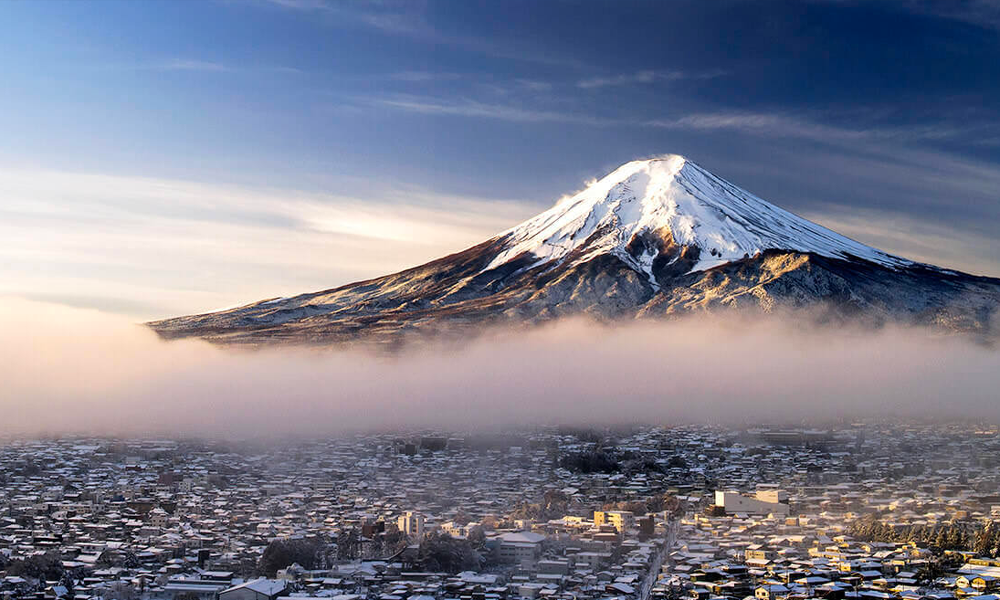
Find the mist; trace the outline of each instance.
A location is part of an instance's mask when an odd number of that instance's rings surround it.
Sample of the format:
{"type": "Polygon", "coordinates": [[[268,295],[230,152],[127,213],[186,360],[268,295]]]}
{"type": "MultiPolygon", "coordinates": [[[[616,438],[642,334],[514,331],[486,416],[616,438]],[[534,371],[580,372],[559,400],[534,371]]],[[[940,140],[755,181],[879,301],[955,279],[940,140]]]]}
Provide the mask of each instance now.
{"type": "Polygon", "coordinates": [[[263,349],[250,351],[218,348],[199,341],[164,342],[145,327],[106,313],[3,297],[0,301],[0,435],[81,434],[251,437],[322,436],[361,430],[474,429],[567,425],[671,424],[697,422],[736,424],[890,416],[922,418],[1000,420],[1000,351],[922,329],[885,328],[875,331],[802,325],[802,320],[698,316],[667,322],[633,322],[612,327],[579,319],[525,331],[492,330],[464,344],[413,346],[391,355],[364,350],[263,349]]]}

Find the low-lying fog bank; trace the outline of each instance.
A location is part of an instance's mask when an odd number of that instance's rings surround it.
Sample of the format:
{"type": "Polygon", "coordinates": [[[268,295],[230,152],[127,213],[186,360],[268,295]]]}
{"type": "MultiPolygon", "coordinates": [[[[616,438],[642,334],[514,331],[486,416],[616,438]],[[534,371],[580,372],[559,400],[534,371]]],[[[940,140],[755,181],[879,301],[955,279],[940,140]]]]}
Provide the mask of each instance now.
{"type": "Polygon", "coordinates": [[[662,323],[643,321],[613,328],[577,320],[560,323],[529,332],[493,331],[465,345],[411,347],[391,356],[363,350],[325,351],[287,348],[247,352],[221,349],[196,341],[165,342],[143,327],[106,314],[0,297],[0,433],[71,433],[254,436],[319,435],[357,429],[486,428],[563,424],[670,423],[708,421],[730,424],[878,416],[1000,419],[1000,351],[922,330],[890,328],[872,332],[840,327],[802,326],[800,320],[693,317],[662,323]]]}

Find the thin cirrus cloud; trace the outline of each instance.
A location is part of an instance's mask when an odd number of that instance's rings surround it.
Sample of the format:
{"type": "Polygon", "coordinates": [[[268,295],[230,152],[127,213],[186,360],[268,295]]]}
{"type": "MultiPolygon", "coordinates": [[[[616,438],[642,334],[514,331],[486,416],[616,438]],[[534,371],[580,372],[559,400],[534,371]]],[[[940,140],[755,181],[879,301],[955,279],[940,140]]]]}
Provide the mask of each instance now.
{"type": "Polygon", "coordinates": [[[198,71],[219,72],[230,71],[231,69],[222,63],[202,60],[182,59],[171,59],[155,65],[155,68],[167,71],[198,71]]]}
{"type": "Polygon", "coordinates": [[[590,115],[519,107],[506,104],[493,104],[470,100],[453,101],[434,98],[411,96],[394,96],[382,98],[362,98],[357,100],[359,105],[373,105],[408,112],[433,115],[485,118],[524,123],[554,122],[565,123],[575,123],[591,125],[613,125],[619,121],[590,115]]]}
{"type": "MultiPolygon", "coordinates": [[[[967,0],[951,2],[940,2],[933,0],[904,0],[895,5],[903,10],[919,15],[956,21],[975,26],[984,29],[1000,29],[1000,1],[994,0],[967,0]]],[[[813,2],[846,5],[876,5],[881,4],[876,0],[812,0],[813,2]]]]}
{"type": "MultiPolygon", "coordinates": [[[[908,142],[922,140],[944,140],[958,138],[982,129],[976,127],[937,123],[902,126],[875,126],[852,128],[826,124],[813,119],[776,113],[724,111],[686,114],[671,118],[659,118],[649,119],[608,117],[510,104],[484,102],[468,98],[455,100],[415,95],[395,95],[382,97],[354,98],[357,106],[379,106],[407,112],[451,116],[484,118],[526,123],[539,122],[573,123],[600,126],[613,126],[618,125],[694,131],[730,131],[772,138],[790,137],[824,142],[881,141],[908,142]]],[[[551,84],[529,86],[541,91],[551,89],[551,84]]],[[[429,76],[414,77],[411,81],[430,80],[429,76]]],[[[618,84],[614,83],[593,83],[594,87],[618,84]]]]}
{"type": "Polygon", "coordinates": [[[174,58],[138,66],[138,70],[160,71],[167,72],[181,72],[211,74],[238,74],[242,73],[249,74],[303,74],[303,70],[296,67],[281,65],[235,65],[209,60],[178,58],[174,58]]]}
{"type": "Polygon", "coordinates": [[[648,84],[658,82],[666,82],[690,79],[710,79],[723,76],[727,73],[721,70],[715,70],[692,74],[681,71],[667,71],[644,70],[633,73],[628,73],[605,77],[595,77],[583,79],[577,82],[577,87],[584,89],[589,89],[636,84],[648,84]]]}
{"type": "Polygon", "coordinates": [[[876,126],[855,129],[824,124],[813,120],[776,113],[742,112],[724,112],[694,113],[671,119],[656,119],[646,122],[651,126],[669,129],[692,130],[730,130],[772,137],[793,137],[825,142],[875,140],[882,140],[903,142],[921,140],[940,140],[957,137],[975,130],[970,127],[963,127],[944,124],[922,124],[907,126],[876,126]]]}
{"type": "Polygon", "coordinates": [[[508,40],[494,40],[442,31],[428,21],[420,3],[404,2],[391,2],[367,3],[343,1],[309,0],[267,0],[270,5],[283,9],[327,16],[327,22],[337,27],[348,25],[360,25],[387,35],[402,36],[419,42],[453,47],[496,58],[543,65],[556,66],[580,71],[588,67],[571,55],[557,54],[544,47],[530,47],[522,41],[516,44],[508,40]]]}
{"type": "Polygon", "coordinates": [[[409,188],[375,189],[365,198],[276,189],[266,190],[174,180],[75,173],[8,171],[0,175],[0,192],[6,200],[0,208],[0,292],[123,313],[138,319],[202,311],[280,294],[287,295],[322,289],[410,267],[478,243],[533,213],[535,209],[520,201],[457,197],[409,188]]]}
{"type": "Polygon", "coordinates": [[[388,78],[398,81],[414,83],[457,80],[462,77],[459,73],[449,72],[417,71],[409,70],[411,71],[402,71],[390,74],[388,78]]]}
{"type": "MultiPolygon", "coordinates": [[[[729,131],[767,138],[794,138],[830,144],[869,142],[902,143],[920,141],[942,141],[960,139],[982,132],[982,127],[965,126],[946,123],[932,123],[898,126],[873,126],[854,128],[831,125],[812,119],[775,113],[725,111],[687,114],[671,118],[640,119],[636,118],[621,118],[536,108],[530,106],[483,102],[471,99],[451,100],[422,96],[406,95],[355,99],[358,106],[379,106],[407,112],[435,115],[484,118],[523,123],[551,122],[601,126],[653,127],[683,131],[729,131]]],[[[593,85],[617,85],[614,83],[602,83],[593,85]]],[[[536,90],[546,90],[550,88],[538,86],[536,90]]]]}

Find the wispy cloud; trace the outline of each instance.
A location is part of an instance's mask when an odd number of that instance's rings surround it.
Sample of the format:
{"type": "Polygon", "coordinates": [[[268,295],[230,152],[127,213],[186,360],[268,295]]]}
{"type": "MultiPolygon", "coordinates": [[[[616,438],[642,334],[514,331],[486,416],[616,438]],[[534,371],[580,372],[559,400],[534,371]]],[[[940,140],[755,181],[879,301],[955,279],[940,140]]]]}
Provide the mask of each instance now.
{"type": "Polygon", "coordinates": [[[218,62],[201,60],[185,59],[171,59],[157,65],[154,68],[167,71],[203,71],[220,72],[233,70],[223,64],[218,62]]]}
{"type": "Polygon", "coordinates": [[[401,71],[389,75],[389,78],[398,81],[419,83],[423,82],[444,81],[458,80],[461,76],[459,73],[449,72],[419,71],[401,71]]]}
{"type": "Polygon", "coordinates": [[[533,92],[544,92],[552,90],[554,86],[552,82],[526,79],[516,79],[515,83],[523,89],[533,92]]]}
{"type": "Polygon", "coordinates": [[[729,112],[711,112],[690,114],[674,118],[649,120],[648,124],[655,127],[686,130],[728,130],[756,134],[764,134],[774,137],[792,137],[821,140],[865,137],[865,132],[832,127],[810,121],[775,113],[729,112]]]}
{"type": "Polygon", "coordinates": [[[771,137],[790,137],[822,142],[865,141],[891,141],[904,142],[922,140],[943,140],[963,136],[980,128],[969,126],[961,126],[944,123],[922,124],[899,126],[882,126],[874,125],[856,128],[825,124],[816,120],[780,113],[748,112],[721,112],[687,114],[676,118],[656,119],[646,122],[651,126],[670,129],[693,130],[728,130],[771,137]]]}
{"type": "Polygon", "coordinates": [[[271,190],[158,179],[44,171],[0,170],[0,240],[0,292],[79,304],[82,299],[109,310],[147,305],[159,307],[160,313],[145,312],[134,316],[151,317],[200,311],[254,300],[268,295],[298,293],[386,274],[472,246],[536,212],[530,203],[449,195],[406,186],[375,186],[366,198],[275,189],[271,190]]]}
{"type": "Polygon", "coordinates": [[[908,4],[913,5],[916,10],[925,11],[938,17],[958,20],[985,28],[1000,29],[1000,0],[966,0],[962,2],[955,2],[943,3],[930,0],[910,0],[908,4]]]}
{"type": "Polygon", "coordinates": [[[323,0],[266,0],[270,3],[285,8],[297,10],[326,10],[330,8],[329,4],[323,0]]]}
{"type": "MultiPolygon", "coordinates": [[[[894,8],[921,15],[961,22],[985,29],[1000,29],[1000,0],[955,0],[944,2],[936,0],[903,0],[889,5],[894,8]]],[[[878,0],[811,0],[815,2],[846,5],[877,5],[881,7],[887,4],[878,0]]]]}
{"type": "Polygon", "coordinates": [[[350,0],[267,0],[272,4],[281,8],[292,10],[328,14],[340,23],[361,24],[388,33],[430,38],[438,38],[438,32],[426,22],[422,4],[415,2],[403,2],[396,0],[387,0],[379,2],[361,2],[350,0]]]}
{"type": "Polygon", "coordinates": [[[456,101],[419,97],[392,97],[390,98],[375,98],[364,100],[363,102],[403,111],[426,114],[496,119],[506,121],[528,123],[550,122],[573,123],[593,125],[612,125],[619,121],[595,116],[558,111],[519,107],[508,105],[482,103],[474,100],[462,100],[456,101]]]}
{"type": "Polygon", "coordinates": [[[648,84],[658,82],[667,82],[688,79],[711,79],[725,75],[726,71],[718,70],[708,71],[700,73],[689,73],[681,71],[669,71],[644,70],[631,73],[625,73],[616,75],[583,79],[577,82],[577,88],[588,89],[636,84],[648,84]]]}
{"type": "Polygon", "coordinates": [[[231,64],[218,61],[193,58],[175,58],[128,64],[111,64],[97,65],[93,68],[104,70],[125,71],[144,71],[183,72],[213,74],[302,74],[306,72],[296,67],[281,65],[251,64],[231,64]]]}
{"type": "MultiPolygon", "coordinates": [[[[750,112],[732,112],[728,111],[686,114],[677,117],[646,120],[635,118],[597,116],[580,112],[542,108],[530,104],[490,103],[467,98],[459,100],[409,95],[357,99],[359,104],[381,106],[414,113],[494,119],[516,122],[554,122],[584,124],[598,126],[616,125],[697,131],[731,131],[771,138],[795,138],[817,142],[839,144],[855,142],[893,142],[938,141],[962,138],[976,132],[982,133],[982,126],[935,123],[898,126],[881,125],[853,128],[829,124],[813,119],[780,113],[750,112]]],[[[547,91],[547,87],[539,86],[536,90],[547,91]]]]}
{"type": "Polygon", "coordinates": [[[557,55],[549,49],[508,41],[442,31],[429,22],[425,14],[424,3],[387,0],[376,2],[353,2],[349,0],[267,0],[271,5],[290,10],[310,12],[328,16],[326,21],[338,27],[346,24],[366,26],[388,35],[398,35],[429,44],[451,46],[491,57],[529,63],[577,69],[583,69],[587,67],[571,55],[557,55]]]}

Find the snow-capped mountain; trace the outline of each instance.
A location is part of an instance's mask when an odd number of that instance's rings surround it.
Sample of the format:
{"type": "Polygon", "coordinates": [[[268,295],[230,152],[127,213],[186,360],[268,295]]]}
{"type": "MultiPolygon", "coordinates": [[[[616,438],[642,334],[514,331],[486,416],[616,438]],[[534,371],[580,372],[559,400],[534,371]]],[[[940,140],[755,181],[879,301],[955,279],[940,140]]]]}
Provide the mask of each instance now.
{"type": "Polygon", "coordinates": [[[504,233],[512,243],[491,262],[487,269],[496,268],[525,253],[529,253],[538,259],[531,267],[560,262],[575,253],[574,262],[584,262],[604,253],[612,254],[653,280],[653,264],[662,251],[645,243],[637,253],[634,243],[641,239],[699,249],[699,257],[689,271],[702,271],[729,262],[756,255],[768,249],[786,249],[844,259],[860,258],[889,267],[907,266],[913,263],[859,243],[781,209],[717,177],[679,155],[627,163],[583,191],[504,233]]]}
{"type": "Polygon", "coordinates": [[[397,342],[409,334],[435,335],[490,323],[533,323],[582,312],[598,318],[651,318],[690,311],[741,308],[770,312],[777,308],[819,308],[827,317],[859,318],[875,324],[890,321],[938,325],[950,329],[993,335],[1000,306],[1000,280],[971,276],[909,261],[859,243],[784,210],[716,176],[683,157],[672,155],[626,164],[543,213],[471,249],[392,275],[311,294],[266,300],[230,310],[154,322],[149,325],[166,338],[196,336],[222,343],[333,343],[367,339],[379,342],[397,342]]]}

